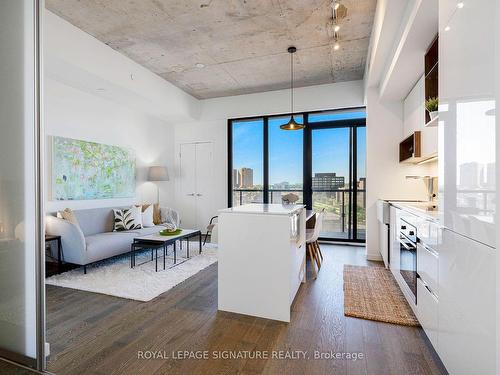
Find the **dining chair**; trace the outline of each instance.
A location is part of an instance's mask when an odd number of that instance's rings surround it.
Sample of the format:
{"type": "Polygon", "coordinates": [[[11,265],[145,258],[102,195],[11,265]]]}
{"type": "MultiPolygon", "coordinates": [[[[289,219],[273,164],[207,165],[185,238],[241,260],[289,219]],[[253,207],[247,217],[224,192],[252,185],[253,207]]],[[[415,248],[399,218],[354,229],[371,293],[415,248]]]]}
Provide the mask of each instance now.
{"type": "Polygon", "coordinates": [[[320,256],[318,250],[319,249],[318,240],[322,226],[322,223],[324,212],[316,213],[316,220],[314,228],[306,231],[306,245],[307,251],[311,260],[312,267],[313,267],[314,276],[316,279],[318,271],[321,267],[321,261],[320,256]]]}

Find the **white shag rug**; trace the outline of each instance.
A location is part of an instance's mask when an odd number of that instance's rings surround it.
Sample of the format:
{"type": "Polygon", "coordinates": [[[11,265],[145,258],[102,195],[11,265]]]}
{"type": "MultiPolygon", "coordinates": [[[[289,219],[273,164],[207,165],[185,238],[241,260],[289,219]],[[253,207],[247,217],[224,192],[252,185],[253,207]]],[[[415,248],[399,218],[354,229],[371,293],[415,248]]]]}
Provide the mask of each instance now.
{"type": "Polygon", "coordinates": [[[155,260],[151,261],[151,251],[146,251],[136,255],[136,267],[130,269],[130,257],[128,253],[122,256],[101,261],[87,267],[87,274],[83,274],[83,267],[78,268],[46,279],[46,284],[98,293],[145,302],[149,301],[179,284],[217,261],[217,245],[207,244],[203,247],[202,254],[198,254],[198,246],[191,246],[189,259],[185,259],[185,245],[182,253],[177,251],[177,263],[174,267],[171,246],[166,259],[166,269],[163,271],[163,258],[158,257],[158,272],[155,272],[155,260]]]}

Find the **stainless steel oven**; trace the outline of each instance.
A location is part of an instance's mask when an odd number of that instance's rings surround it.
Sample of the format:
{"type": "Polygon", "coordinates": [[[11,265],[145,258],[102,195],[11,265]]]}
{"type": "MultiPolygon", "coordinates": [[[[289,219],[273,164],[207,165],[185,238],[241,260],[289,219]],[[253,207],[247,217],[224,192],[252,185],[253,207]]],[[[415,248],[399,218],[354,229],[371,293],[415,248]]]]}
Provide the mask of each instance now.
{"type": "Polygon", "coordinates": [[[404,281],[408,286],[413,295],[416,304],[417,286],[417,231],[415,226],[402,219],[401,220],[401,226],[399,232],[400,254],[400,273],[404,281]]]}

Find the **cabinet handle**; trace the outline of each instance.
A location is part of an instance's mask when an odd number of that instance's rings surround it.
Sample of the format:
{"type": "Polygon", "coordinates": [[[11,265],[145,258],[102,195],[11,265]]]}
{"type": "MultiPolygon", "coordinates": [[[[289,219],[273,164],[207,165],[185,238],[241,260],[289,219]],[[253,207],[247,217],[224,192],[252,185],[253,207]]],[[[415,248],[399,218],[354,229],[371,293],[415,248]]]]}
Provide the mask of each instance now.
{"type": "Polygon", "coordinates": [[[191,194],[187,194],[187,196],[195,196],[195,194],[193,193],[189,193],[191,194]]]}
{"type": "Polygon", "coordinates": [[[398,238],[399,242],[406,250],[410,251],[415,250],[415,247],[414,246],[410,246],[403,241],[403,238],[398,238]]]}
{"type": "Polygon", "coordinates": [[[195,195],[198,196],[198,197],[203,195],[198,193],[195,195]]]}
{"type": "Polygon", "coordinates": [[[431,248],[424,244],[424,243],[421,242],[419,243],[421,247],[433,255],[433,256],[438,257],[439,257],[439,253],[435,250],[431,248]]]}

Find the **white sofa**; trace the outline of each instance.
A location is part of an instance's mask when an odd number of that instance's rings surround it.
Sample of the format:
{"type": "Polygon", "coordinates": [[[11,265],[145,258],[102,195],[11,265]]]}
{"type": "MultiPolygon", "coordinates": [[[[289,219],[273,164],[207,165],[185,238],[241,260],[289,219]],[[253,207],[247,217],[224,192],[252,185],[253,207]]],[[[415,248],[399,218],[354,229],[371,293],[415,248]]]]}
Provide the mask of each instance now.
{"type": "Polygon", "coordinates": [[[57,218],[55,213],[46,217],[46,233],[52,235],[61,235],[62,245],[63,261],[84,266],[84,270],[86,273],[86,265],[130,251],[130,247],[135,237],[156,233],[165,228],[162,225],[135,230],[120,232],[113,232],[114,221],[113,208],[99,208],[95,209],[75,210],[73,211],[79,223],[80,228],[66,220],[57,218]]]}

